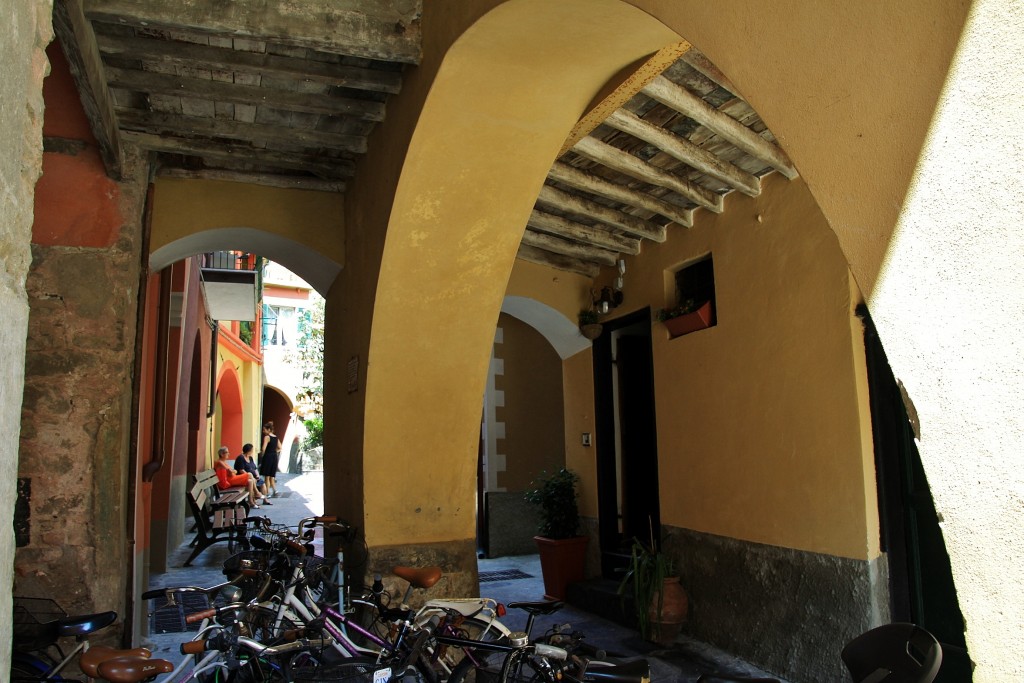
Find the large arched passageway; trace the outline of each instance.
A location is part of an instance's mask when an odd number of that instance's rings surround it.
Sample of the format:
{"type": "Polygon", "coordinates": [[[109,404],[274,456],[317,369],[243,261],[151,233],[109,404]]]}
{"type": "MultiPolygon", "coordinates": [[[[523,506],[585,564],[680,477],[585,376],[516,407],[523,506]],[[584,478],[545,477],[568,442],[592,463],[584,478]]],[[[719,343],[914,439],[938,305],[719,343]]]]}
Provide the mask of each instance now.
{"type": "MultiPolygon", "coordinates": [[[[419,83],[414,78],[404,101],[420,98],[425,105],[414,126],[410,119],[390,121],[377,139],[399,128],[393,150],[405,161],[398,181],[386,177],[396,162],[371,162],[356,187],[380,186],[347,208],[349,214],[388,225],[379,279],[365,271],[348,282],[375,290],[371,334],[367,302],[345,290],[336,304],[361,309],[357,324],[367,336],[344,350],[366,374],[366,396],[352,399],[362,405],[362,425],[342,436],[356,461],[342,468],[375,494],[364,503],[368,539],[374,547],[445,543],[455,547],[471,536],[469,508],[480,389],[490,336],[524,221],[548,164],[590,98],[620,67],[682,37],[693,42],[731,77],[790,153],[833,231],[894,352],[889,358],[913,386],[913,400],[935,425],[948,424],[941,351],[922,366],[918,339],[906,311],[929,309],[938,290],[952,294],[963,284],[956,279],[928,278],[937,289],[914,302],[888,285],[900,279],[892,264],[903,260],[906,273],[922,263],[889,240],[898,226],[912,226],[917,236],[929,239],[913,215],[922,208],[909,188],[919,168],[933,115],[942,107],[948,67],[965,26],[965,13],[937,13],[925,2],[904,8],[906,21],[894,22],[859,7],[751,17],[749,7],[712,8],[685,2],[669,8],[651,3],[560,3],[558,7],[522,0],[502,4],[479,20],[475,12],[452,9],[443,21],[425,15],[425,26],[460,37],[428,54],[419,83]],[[926,49],[932,56],[910,88],[885,69],[887,63],[916,63],[915,54],[926,49]],[[384,464],[414,443],[420,458],[401,474],[384,464]],[[372,205],[396,187],[390,213],[372,205]],[[864,60],[865,43],[886,53],[864,60]],[[412,290],[423,294],[416,307],[407,306],[412,290]],[[408,335],[409,328],[441,331],[431,335],[408,335]],[[446,388],[443,405],[433,399],[440,386],[446,388]]],[[[941,426],[923,452],[940,502],[955,508],[970,499],[953,478],[960,450],[973,447],[941,426]]],[[[970,531],[947,516],[947,528],[959,583],[983,604],[1000,591],[998,577],[971,562],[970,531]]],[[[994,500],[1006,486],[995,473],[1004,469],[984,453],[986,500],[994,500]]],[[[994,538],[985,555],[1005,569],[994,538]]],[[[977,623],[976,643],[999,640],[977,623]]],[[[968,408],[969,422],[986,424],[985,416],[968,408]]],[[[996,520],[1003,505],[981,505],[996,520]]]]}

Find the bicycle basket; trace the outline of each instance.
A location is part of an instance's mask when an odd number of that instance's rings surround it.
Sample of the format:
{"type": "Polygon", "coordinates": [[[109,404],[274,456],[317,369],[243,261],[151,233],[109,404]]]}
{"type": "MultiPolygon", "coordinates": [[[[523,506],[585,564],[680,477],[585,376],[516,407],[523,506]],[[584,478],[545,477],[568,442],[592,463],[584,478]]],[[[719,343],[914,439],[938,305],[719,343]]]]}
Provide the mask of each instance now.
{"type": "Polygon", "coordinates": [[[290,563],[280,553],[267,550],[250,550],[237,553],[225,560],[223,567],[223,573],[231,580],[238,576],[242,569],[253,569],[269,573],[274,580],[285,581],[290,577],[290,563]]]}
{"type": "Polygon", "coordinates": [[[57,620],[68,615],[54,600],[46,598],[13,597],[12,644],[14,648],[28,651],[46,648],[57,641],[57,620]]]}

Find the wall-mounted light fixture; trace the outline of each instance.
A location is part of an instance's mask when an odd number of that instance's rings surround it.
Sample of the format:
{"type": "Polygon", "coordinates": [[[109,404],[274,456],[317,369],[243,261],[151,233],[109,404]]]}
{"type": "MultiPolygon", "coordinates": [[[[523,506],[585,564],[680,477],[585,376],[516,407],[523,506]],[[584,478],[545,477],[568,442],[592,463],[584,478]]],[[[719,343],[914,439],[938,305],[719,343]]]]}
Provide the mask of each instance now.
{"type": "Polygon", "coordinates": [[[623,278],[626,268],[625,259],[619,258],[616,265],[618,272],[615,282],[615,287],[606,286],[601,289],[600,295],[595,294],[593,300],[595,310],[600,314],[606,314],[612,309],[621,304],[623,300],[623,278]]]}

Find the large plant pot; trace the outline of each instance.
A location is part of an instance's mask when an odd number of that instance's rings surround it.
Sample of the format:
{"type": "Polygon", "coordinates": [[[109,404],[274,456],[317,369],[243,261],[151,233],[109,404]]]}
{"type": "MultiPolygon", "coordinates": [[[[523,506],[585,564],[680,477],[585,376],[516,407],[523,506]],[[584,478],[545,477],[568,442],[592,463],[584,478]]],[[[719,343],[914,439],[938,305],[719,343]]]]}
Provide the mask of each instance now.
{"type": "Polygon", "coordinates": [[[648,610],[648,614],[650,630],[649,639],[653,642],[666,646],[672,644],[676,639],[688,615],[688,601],[686,593],[680,584],[677,576],[664,579],[662,590],[664,596],[660,619],[658,615],[658,604],[659,594],[655,592],[648,610]]]}
{"type": "Polygon", "coordinates": [[[567,584],[582,581],[584,577],[586,549],[588,538],[584,536],[557,540],[539,536],[534,537],[539,552],[545,592],[544,598],[550,600],[565,600],[567,584]]]}

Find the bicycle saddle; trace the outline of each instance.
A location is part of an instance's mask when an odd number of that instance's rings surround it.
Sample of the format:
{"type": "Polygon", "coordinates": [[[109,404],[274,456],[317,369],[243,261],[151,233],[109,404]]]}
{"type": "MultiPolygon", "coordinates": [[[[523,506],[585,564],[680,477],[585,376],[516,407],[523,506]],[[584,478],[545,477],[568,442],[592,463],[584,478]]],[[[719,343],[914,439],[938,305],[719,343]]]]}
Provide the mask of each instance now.
{"type": "Polygon", "coordinates": [[[559,610],[563,607],[564,603],[560,601],[539,601],[537,602],[517,602],[509,603],[506,607],[521,609],[532,615],[549,615],[559,610]]]}
{"type": "Polygon", "coordinates": [[[649,683],[651,676],[649,663],[645,660],[639,659],[622,665],[588,667],[585,674],[586,680],[604,683],[649,683]]]}
{"type": "Polygon", "coordinates": [[[107,612],[67,617],[63,617],[58,620],[58,633],[60,637],[78,636],[85,635],[109,626],[117,620],[117,613],[112,610],[107,612]]]}
{"type": "Polygon", "coordinates": [[[109,660],[101,664],[98,668],[98,676],[112,683],[136,683],[153,678],[162,673],[168,673],[174,670],[174,666],[170,661],[162,659],[151,659],[135,657],[123,657],[109,660]]]}
{"type": "Polygon", "coordinates": [[[79,660],[79,665],[83,673],[90,678],[94,679],[98,677],[98,668],[100,664],[113,659],[129,657],[148,659],[152,654],[147,648],[121,649],[116,649],[106,646],[94,646],[82,654],[79,660]]]}
{"type": "Polygon", "coordinates": [[[392,574],[407,581],[412,587],[425,589],[431,587],[439,581],[443,573],[441,568],[436,566],[420,568],[416,568],[403,566],[396,566],[392,568],[392,574]]]}

